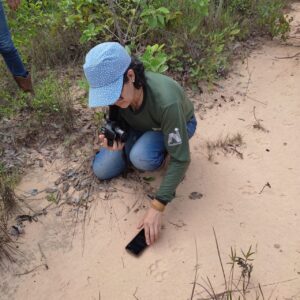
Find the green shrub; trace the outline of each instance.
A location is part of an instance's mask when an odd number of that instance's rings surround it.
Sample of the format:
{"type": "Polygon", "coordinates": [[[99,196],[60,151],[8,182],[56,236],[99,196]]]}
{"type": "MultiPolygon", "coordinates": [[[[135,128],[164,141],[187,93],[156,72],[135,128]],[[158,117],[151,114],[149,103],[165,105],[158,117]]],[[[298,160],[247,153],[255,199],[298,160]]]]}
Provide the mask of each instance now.
{"type": "Polygon", "coordinates": [[[283,14],[282,11],[284,4],[282,1],[276,0],[267,0],[259,3],[257,8],[258,12],[258,24],[262,30],[268,34],[273,38],[278,36],[285,41],[290,30],[290,23],[292,20],[292,18],[287,19],[283,14]]]}
{"type": "Polygon", "coordinates": [[[228,1],[228,7],[232,12],[233,13],[237,13],[243,16],[250,16],[254,11],[254,6],[256,3],[256,1],[250,0],[230,0],[232,1],[228,1]]]}
{"type": "Polygon", "coordinates": [[[164,45],[160,45],[156,44],[152,46],[147,46],[144,53],[143,54],[140,58],[144,65],[146,70],[152,71],[153,72],[164,73],[168,68],[167,63],[168,57],[166,53],[163,50],[164,45]]]}
{"type": "Polygon", "coordinates": [[[47,66],[53,67],[71,63],[82,64],[83,55],[94,45],[104,41],[114,40],[119,41],[131,49],[132,54],[138,55],[146,51],[144,61],[148,68],[162,73],[168,68],[180,74],[184,72],[192,82],[202,79],[211,79],[223,74],[228,65],[230,44],[237,40],[247,39],[251,34],[260,32],[274,37],[278,36],[284,39],[289,31],[289,20],[284,15],[282,11],[285,1],[277,0],[160,0],[151,1],[141,0],[125,1],[60,0],[55,3],[51,1],[30,0],[24,2],[17,13],[10,13],[10,24],[16,45],[20,50],[26,61],[34,66],[37,72],[47,66]],[[151,54],[152,45],[164,45],[163,49],[151,54]]]}
{"type": "Polygon", "coordinates": [[[4,163],[0,163],[0,219],[4,216],[11,213],[16,207],[17,205],[17,201],[14,193],[14,189],[16,185],[19,181],[19,175],[17,174],[17,170],[13,169],[10,169],[9,166],[4,165],[4,163]]]}
{"type": "Polygon", "coordinates": [[[43,126],[47,126],[48,122],[52,121],[58,122],[57,125],[62,125],[63,128],[68,131],[72,129],[73,125],[74,117],[74,113],[73,104],[70,95],[69,90],[70,86],[67,80],[58,78],[57,79],[56,74],[49,72],[48,76],[37,84],[35,90],[35,96],[32,100],[32,106],[34,110],[35,115],[43,126]]]}

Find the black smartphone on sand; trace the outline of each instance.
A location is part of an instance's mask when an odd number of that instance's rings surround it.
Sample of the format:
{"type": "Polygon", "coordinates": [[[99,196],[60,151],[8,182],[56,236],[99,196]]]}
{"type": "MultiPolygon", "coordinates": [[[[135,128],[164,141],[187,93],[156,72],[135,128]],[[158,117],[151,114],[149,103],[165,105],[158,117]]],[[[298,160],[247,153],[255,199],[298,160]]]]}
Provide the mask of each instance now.
{"type": "Polygon", "coordinates": [[[128,244],[126,247],[126,250],[133,254],[133,255],[138,256],[142,253],[144,249],[148,246],[146,242],[144,229],[142,229],[128,244]]]}

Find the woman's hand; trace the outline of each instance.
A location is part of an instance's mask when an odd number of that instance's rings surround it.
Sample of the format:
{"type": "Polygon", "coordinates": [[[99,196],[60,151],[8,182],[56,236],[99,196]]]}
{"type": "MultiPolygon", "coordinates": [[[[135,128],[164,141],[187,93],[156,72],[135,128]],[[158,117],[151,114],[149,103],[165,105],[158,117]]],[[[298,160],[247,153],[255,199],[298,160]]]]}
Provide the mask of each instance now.
{"type": "Polygon", "coordinates": [[[119,151],[123,149],[125,144],[120,142],[114,141],[113,146],[109,146],[107,140],[103,134],[100,134],[99,137],[100,142],[101,146],[108,149],[108,150],[115,151],[119,151]]]}
{"type": "Polygon", "coordinates": [[[12,10],[16,10],[19,6],[20,4],[20,0],[7,0],[8,5],[12,10]]]}
{"type": "Polygon", "coordinates": [[[162,216],[162,212],[159,211],[151,207],[150,207],[140,222],[138,226],[138,229],[144,228],[146,241],[147,245],[151,245],[158,239],[161,228],[162,216]]]}

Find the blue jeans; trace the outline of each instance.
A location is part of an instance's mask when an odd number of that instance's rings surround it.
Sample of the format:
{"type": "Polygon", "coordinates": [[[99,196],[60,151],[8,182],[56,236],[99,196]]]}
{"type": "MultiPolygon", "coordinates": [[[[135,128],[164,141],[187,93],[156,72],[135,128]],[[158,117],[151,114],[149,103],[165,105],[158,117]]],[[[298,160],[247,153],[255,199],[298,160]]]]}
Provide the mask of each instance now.
{"type": "MultiPolygon", "coordinates": [[[[145,171],[152,171],[160,167],[164,160],[167,152],[164,143],[164,138],[162,132],[156,131],[151,131],[141,132],[131,129],[125,146],[125,154],[123,150],[117,151],[112,151],[102,147],[95,157],[92,166],[94,174],[100,179],[105,180],[110,179],[119,175],[124,172],[127,166],[127,161],[131,163],[137,169],[145,171]]],[[[191,138],[194,134],[197,124],[195,117],[193,117],[187,124],[188,137],[191,138]]]]}
{"type": "Polygon", "coordinates": [[[19,76],[26,77],[28,73],[25,68],[20,57],[16,48],[15,47],[11,38],[11,35],[7,24],[3,6],[2,1],[0,0],[0,52],[2,55],[7,66],[11,73],[15,76],[19,76]]]}

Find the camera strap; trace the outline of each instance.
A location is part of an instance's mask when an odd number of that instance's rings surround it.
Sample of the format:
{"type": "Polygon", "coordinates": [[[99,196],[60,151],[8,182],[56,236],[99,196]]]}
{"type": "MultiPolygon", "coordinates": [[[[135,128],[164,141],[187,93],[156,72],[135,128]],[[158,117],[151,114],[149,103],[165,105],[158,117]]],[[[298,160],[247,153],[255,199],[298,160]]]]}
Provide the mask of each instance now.
{"type": "MultiPolygon", "coordinates": [[[[119,111],[119,107],[115,105],[110,105],[109,108],[108,120],[111,121],[118,122],[124,130],[128,130],[129,129],[125,122],[120,118],[119,111]]],[[[125,147],[123,149],[123,157],[125,161],[126,165],[125,171],[123,172],[123,176],[125,177],[127,176],[127,172],[129,165],[130,165],[129,160],[126,154],[125,147]]]]}
{"type": "Polygon", "coordinates": [[[108,119],[111,121],[118,121],[119,117],[119,108],[115,105],[111,105],[109,106],[109,110],[108,119]]]}

